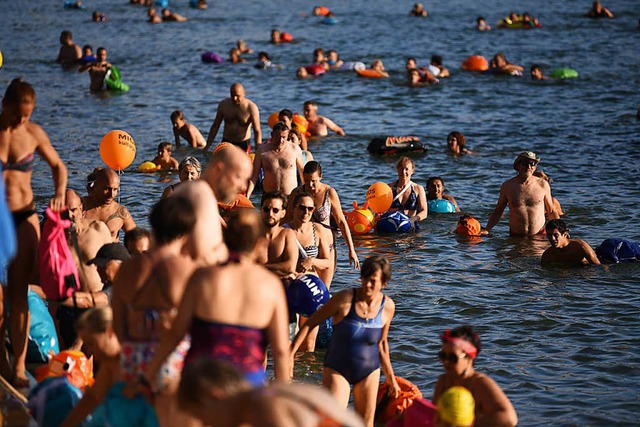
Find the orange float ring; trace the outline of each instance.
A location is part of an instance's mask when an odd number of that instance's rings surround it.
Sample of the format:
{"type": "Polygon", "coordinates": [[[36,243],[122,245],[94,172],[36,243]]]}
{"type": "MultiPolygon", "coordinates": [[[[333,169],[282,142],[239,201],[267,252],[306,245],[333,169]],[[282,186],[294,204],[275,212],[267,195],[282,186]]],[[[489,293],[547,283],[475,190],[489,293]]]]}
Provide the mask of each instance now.
{"type": "Polygon", "coordinates": [[[488,70],[488,63],[487,59],[482,56],[476,55],[472,55],[463,61],[461,68],[468,71],[484,71],[488,70]]]}

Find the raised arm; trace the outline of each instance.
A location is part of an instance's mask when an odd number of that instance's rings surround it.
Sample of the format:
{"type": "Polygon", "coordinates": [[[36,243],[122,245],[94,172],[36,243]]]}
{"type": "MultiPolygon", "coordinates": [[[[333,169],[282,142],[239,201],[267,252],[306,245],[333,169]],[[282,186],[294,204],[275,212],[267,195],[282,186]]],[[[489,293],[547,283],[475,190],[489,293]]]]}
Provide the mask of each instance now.
{"type": "Polygon", "coordinates": [[[355,248],[350,230],[342,209],[339,197],[334,188],[329,188],[329,198],[331,206],[331,212],[337,224],[348,247],[349,253],[348,257],[350,265],[353,265],[356,270],[360,268],[359,260],[355,248]]]}
{"type": "Polygon", "coordinates": [[[559,214],[556,209],[552,198],[549,184],[543,180],[544,192],[544,198],[545,212],[547,212],[548,219],[556,219],[560,218],[559,214]]]}
{"type": "Polygon", "coordinates": [[[205,151],[209,149],[213,143],[216,137],[223,120],[223,116],[222,112],[224,108],[222,104],[225,101],[221,101],[218,106],[215,118],[210,129],[208,134],[207,143],[204,149],[205,151]]]}

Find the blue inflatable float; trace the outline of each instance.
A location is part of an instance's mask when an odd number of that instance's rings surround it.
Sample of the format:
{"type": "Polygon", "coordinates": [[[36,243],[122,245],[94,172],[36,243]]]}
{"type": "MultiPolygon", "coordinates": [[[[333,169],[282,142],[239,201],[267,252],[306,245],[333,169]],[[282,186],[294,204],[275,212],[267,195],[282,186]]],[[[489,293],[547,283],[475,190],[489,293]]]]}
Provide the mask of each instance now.
{"type": "Polygon", "coordinates": [[[428,213],[455,213],[456,209],[454,204],[449,201],[445,199],[432,199],[427,201],[428,213]]]}
{"type": "MultiPolygon", "coordinates": [[[[387,212],[378,219],[375,226],[377,232],[382,234],[401,233],[406,233],[411,231],[411,220],[407,215],[399,211],[387,212]]],[[[416,232],[419,227],[416,222],[416,232]]]]}

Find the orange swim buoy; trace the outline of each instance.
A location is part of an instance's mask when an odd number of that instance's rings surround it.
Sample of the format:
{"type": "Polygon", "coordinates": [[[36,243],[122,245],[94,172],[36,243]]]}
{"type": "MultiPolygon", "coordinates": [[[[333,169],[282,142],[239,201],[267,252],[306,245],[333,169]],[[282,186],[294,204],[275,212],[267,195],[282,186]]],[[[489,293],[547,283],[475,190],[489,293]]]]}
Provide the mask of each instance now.
{"type": "Polygon", "coordinates": [[[318,7],[314,8],[314,15],[319,16],[326,16],[330,13],[330,9],[328,7],[324,6],[316,6],[318,7]]]}
{"type": "Polygon", "coordinates": [[[248,208],[253,209],[255,208],[251,201],[243,194],[237,194],[232,202],[228,203],[218,202],[218,206],[221,210],[226,211],[234,211],[238,209],[244,208],[248,208]]]}
{"type": "Polygon", "coordinates": [[[408,408],[413,405],[414,401],[422,398],[422,394],[416,385],[401,377],[395,376],[396,380],[400,388],[397,398],[392,398],[388,396],[389,385],[385,382],[380,384],[377,397],[377,406],[375,416],[375,421],[379,423],[385,423],[395,418],[404,412],[408,408]]]}
{"type": "Polygon", "coordinates": [[[370,69],[363,69],[365,70],[355,69],[356,72],[359,76],[367,78],[387,78],[388,76],[383,74],[376,70],[370,69]]]}
{"type": "Polygon", "coordinates": [[[313,64],[304,67],[309,75],[315,75],[313,76],[324,74],[326,71],[324,67],[322,65],[318,64],[313,64]]]}
{"type": "Polygon", "coordinates": [[[365,234],[371,231],[374,225],[375,218],[372,212],[368,208],[368,202],[365,202],[364,207],[358,207],[357,201],[353,203],[354,210],[346,214],[347,223],[350,230],[353,234],[365,234]]]}
{"type": "Polygon", "coordinates": [[[472,55],[463,61],[461,68],[468,71],[484,71],[488,70],[488,63],[487,59],[482,56],[476,55],[472,55]]]}
{"type": "Polygon", "coordinates": [[[278,122],[279,112],[275,112],[271,114],[270,114],[268,118],[268,125],[272,130],[275,125],[278,122]]]}
{"type": "Polygon", "coordinates": [[[293,35],[287,32],[282,32],[280,36],[280,41],[283,42],[293,42],[294,38],[293,35]]]}
{"type": "Polygon", "coordinates": [[[308,128],[308,123],[307,119],[303,116],[297,113],[296,112],[293,116],[292,121],[297,127],[300,132],[306,133],[308,128]]]}
{"type": "Polygon", "coordinates": [[[369,204],[369,207],[376,213],[384,213],[389,209],[393,201],[393,193],[391,188],[388,184],[381,182],[376,182],[369,187],[366,194],[366,200],[369,204]]]}

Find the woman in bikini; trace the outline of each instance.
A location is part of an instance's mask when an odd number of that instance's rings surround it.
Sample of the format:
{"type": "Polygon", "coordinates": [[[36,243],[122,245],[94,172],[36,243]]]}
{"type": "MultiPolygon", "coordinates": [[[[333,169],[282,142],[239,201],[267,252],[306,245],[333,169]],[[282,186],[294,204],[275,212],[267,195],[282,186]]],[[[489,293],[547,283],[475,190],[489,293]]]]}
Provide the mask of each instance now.
{"type": "Polygon", "coordinates": [[[185,361],[186,366],[201,357],[217,358],[228,362],[240,369],[248,382],[257,387],[265,384],[267,376],[264,367],[266,345],[270,344],[276,381],[288,382],[290,378],[290,369],[288,353],[288,317],[285,293],[281,282],[276,276],[254,261],[256,246],[264,236],[261,219],[253,209],[243,209],[231,213],[223,236],[231,255],[225,264],[204,267],[195,271],[189,281],[172,328],[162,339],[156,353],[146,369],[145,378],[151,383],[167,357],[188,331],[191,337],[191,346],[185,361]]]}
{"type": "MultiPolygon", "coordinates": [[[[305,184],[293,190],[289,198],[290,201],[295,199],[297,195],[306,192],[312,197],[315,209],[312,215],[312,221],[322,225],[324,228],[332,230],[333,238],[329,249],[334,252],[329,258],[333,261],[330,268],[317,273],[329,290],[336,268],[337,258],[337,254],[335,246],[336,240],[336,230],[331,229],[330,222],[331,216],[335,220],[349,250],[349,261],[357,270],[359,267],[359,262],[350,231],[341,206],[340,200],[336,190],[328,185],[321,182],[322,176],[322,166],[316,161],[310,161],[305,166],[303,172],[305,184]]],[[[285,219],[292,219],[295,213],[295,210],[289,210],[285,219]]]]}
{"type": "MultiPolygon", "coordinates": [[[[315,210],[313,195],[300,191],[292,200],[289,206],[293,213],[293,220],[283,226],[291,229],[295,232],[298,251],[297,274],[312,274],[317,276],[324,282],[323,276],[326,277],[328,272],[333,269],[334,263],[330,247],[332,241],[331,232],[317,222],[312,221],[315,210]]],[[[303,351],[314,351],[318,329],[314,328],[302,348],[303,351]]],[[[306,323],[307,317],[300,316],[300,327],[306,323]]]]}
{"type": "MultiPolygon", "coordinates": [[[[190,237],[196,218],[195,210],[189,198],[180,193],[160,200],[152,209],[150,216],[156,247],[123,263],[113,286],[114,329],[122,345],[121,365],[124,379],[129,385],[129,390],[138,390],[139,380],[162,338],[166,335],[177,315],[177,309],[184,293],[189,275],[197,268],[193,257],[188,255],[191,241],[190,237]]],[[[154,405],[162,426],[188,426],[192,422],[187,415],[178,411],[175,395],[185,357],[189,347],[189,339],[183,334],[171,350],[171,355],[153,382],[156,395],[154,405]]]]}
{"type": "Polygon", "coordinates": [[[399,211],[408,216],[414,229],[417,223],[427,218],[428,212],[425,189],[420,185],[411,181],[411,177],[415,171],[415,164],[409,157],[403,156],[398,161],[397,166],[398,180],[389,184],[393,193],[393,200],[389,212],[399,211]]]}
{"type": "MultiPolygon", "coordinates": [[[[28,385],[25,369],[28,323],[27,289],[29,283],[37,283],[37,277],[33,277],[37,270],[37,253],[40,231],[31,184],[32,173],[35,151],[39,154],[51,168],[55,194],[48,206],[55,211],[64,210],[67,179],[67,170],[43,129],[29,120],[35,107],[36,93],[30,84],[20,79],[14,79],[7,88],[2,101],[2,110],[0,114],[0,168],[5,189],[5,194],[8,207],[13,217],[18,245],[16,255],[8,270],[8,285],[7,289],[9,304],[12,308],[10,315],[10,337],[14,354],[13,371],[10,377],[14,385],[19,387],[28,385]]],[[[8,366],[0,366],[3,375],[9,375],[8,366]]],[[[0,287],[0,307],[2,306],[2,291],[0,287]]],[[[4,344],[2,344],[0,353],[5,353],[4,344]]],[[[0,323],[4,316],[0,308],[0,323]]],[[[0,356],[0,360],[5,361],[6,357],[0,356]]]]}
{"type": "Polygon", "coordinates": [[[476,372],[474,368],[475,360],[481,349],[479,336],[471,326],[463,326],[450,330],[446,330],[442,336],[442,350],[437,354],[446,372],[438,378],[432,401],[437,402],[441,395],[449,388],[455,386],[461,386],[469,390],[475,400],[475,426],[492,426],[511,427],[516,426],[518,421],[516,412],[508,398],[499,386],[487,375],[476,372]]]}
{"type": "Polygon", "coordinates": [[[377,393],[379,384],[381,367],[389,387],[389,396],[396,398],[400,389],[395,378],[391,363],[387,338],[390,324],[395,312],[395,303],[381,292],[391,278],[390,264],[384,257],[376,256],[366,259],[362,264],[361,275],[361,287],[341,291],[335,295],[309,319],[308,323],[300,329],[291,347],[292,357],[305,339],[310,329],[316,326],[328,318],[333,316],[333,336],[324,360],[323,383],[345,408],[348,403],[352,385],[355,410],[364,418],[367,427],[373,427],[377,393]]]}

